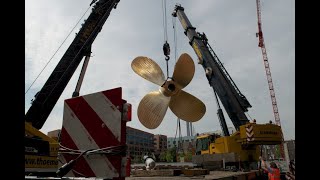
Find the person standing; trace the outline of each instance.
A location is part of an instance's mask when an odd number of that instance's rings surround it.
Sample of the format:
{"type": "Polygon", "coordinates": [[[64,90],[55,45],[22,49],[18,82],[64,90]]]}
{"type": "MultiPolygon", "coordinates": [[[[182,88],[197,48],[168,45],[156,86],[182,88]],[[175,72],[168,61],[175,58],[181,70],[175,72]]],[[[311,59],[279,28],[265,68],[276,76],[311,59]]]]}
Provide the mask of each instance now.
{"type": "Polygon", "coordinates": [[[270,167],[267,167],[266,163],[265,162],[260,155],[259,159],[261,160],[262,166],[261,168],[265,170],[267,173],[268,171],[268,179],[271,180],[280,180],[280,170],[274,162],[272,162],[270,163],[270,167]]]}

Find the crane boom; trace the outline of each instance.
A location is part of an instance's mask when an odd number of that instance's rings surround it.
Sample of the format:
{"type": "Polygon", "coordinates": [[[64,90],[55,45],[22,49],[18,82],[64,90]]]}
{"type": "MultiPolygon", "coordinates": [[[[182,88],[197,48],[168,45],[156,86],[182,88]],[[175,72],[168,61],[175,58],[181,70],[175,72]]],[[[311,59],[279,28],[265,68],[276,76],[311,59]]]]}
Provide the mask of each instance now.
{"type": "MultiPolygon", "coordinates": [[[[99,0],[94,6],[91,13],[72,42],[63,56],[42,88],[36,95],[34,100],[31,106],[25,116],[25,121],[31,123],[33,127],[37,129],[41,129],[46,120],[65,88],[74,73],[84,56],[87,56],[91,54],[91,46],[96,37],[101,30],[105,22],[109,16],[112,9],[117,7],[116,6],[120,0],[99,0]]],[[[90,5],[96,1],[97,0],[93,0],[90,5]]]]}
{"type": "Polygon", "coordinates": [[[256,0],[257,8],[258,26],[258,30],[257,37],[259,38],[259,42],[258,46],[261,47],[263,59],[264,64],[270,93],[272,104],[275,121],[276,124],[280,126],[281,126],[279,113],[278,110],[276,98],[272,80],[272,78],[269,64],[267,54],[262,31],[261,11],[261,9],[260,0],[256,0]]]}
{"type": "Polygon", "coordinates": [[[244,164],[256,163],[259,161],[260,151],[260,145],[276,145],[282,143],[281,132],[281,127],[275,124],[270,123],[264,124],[257,124],[255,120],[250,123],[245,114],[251,106],[247,99],[240,91],[209,44],[206,35],[203,33],[197,33],[184,13],[184,8],[177,4],[172,15],[178,17],[185,31],[185,35],[189,38],[189,42],[198,57],[200,63],[203,67],[210,85],[213,89],[217,101],[218,115],[222,131],[223,131],[223,136],[218,135],[215,133],[206,133],[197,136],[196,145],[196,154],[192,158],[192,162],[198,166],[213,170],[213,168],[207,165],[214,163],[223,161],[225,157],[230,157],[232,160],[228,162],[243,167],[248,166],[244,164]],[[218,96],[228,115],[237,131],[230,135],[229,136],[227,127],[217,96],[218,96]]]}
{"type": "MultiPolygon", "coordinates": [[[[240,126],[245,124],[249,121],[245,114],[251,106],[246,98],[240,91],[235,84],[230,76],[209,44],[207,39],[204,33],[203,34],[197,33],[184,12],[184,8],[177,4],[172,15],[178,18],[182,25],[185,30],[185,34],[190,40],[189,44],[191,45],[199,59],[199,62],[203,67],[210,85],[217,94],[224,107],[234,126],[238,131],[240,126]]],[[[222,125],[222,130],[225,131],[224,129],[222,125]]]]}
{"type": "MultiPolygon", "coordinates": [[[[262,54],[268,83],[270,94],[272,105],[275,122],[277,125],[281,127],[280,117],[279,115],[276,98],[272,80],[272,78],[269,64],[263,35],[262,30],[261,10],[261,7],[260,0],[256,0],[257,9],[258,25],[258,33],[255,35],[259,38],[259,42],[258,46],[261,47],[262,54]]],[[[280,145],[280,153],[281,157],[284,157],[284,147],[282,142],[280,145]]],[[[284,140],[283,136],[283,132],[281,130],[282,136],[282,141],[284,140]]]]}

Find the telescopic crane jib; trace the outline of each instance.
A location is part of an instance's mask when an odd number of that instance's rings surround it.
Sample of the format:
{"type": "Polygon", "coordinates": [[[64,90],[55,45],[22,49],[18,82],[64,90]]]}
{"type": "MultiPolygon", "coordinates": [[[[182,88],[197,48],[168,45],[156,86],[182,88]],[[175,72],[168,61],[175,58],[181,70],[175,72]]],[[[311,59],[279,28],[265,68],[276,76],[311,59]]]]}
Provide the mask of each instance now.
{"type": "Polygon", "coordinates": [[[101,0],[96,2],[89,17],[87,19],[63,56],[42,88],[37,94],[31,106],[25,116],[26,122],[30,122],[32,126],[40,130],[46,120],[68,83],[84,56],[90,56],[91,52],[91,46],[93,42],[102,28],[105,22],[109,16],[112,9],[115,8],[119,0],[101,0]]]}
{"type": "Polygon", "coordinates": [[[25,174],[35,173],[55,175],[55,173],[58,167],[58,159],[59,143],[55,139],[51,138],[39,131],[43,126],[54,107],[75,71],[83,58],[86,57],[84,65],[75,91],[73,97],[78,95],[83,76],[91,53],[91,47],[95,39],[101,30],[104,24],[109,16],[112,9],[115,8],[120,0],[93,0],[90,5],[94,4],[91,12],[72,42],[53,71],[40,91],[35,96],[35,98],[25,116],[25,174]],[[43,161],[51,163],[39,163],[43,161]]]}

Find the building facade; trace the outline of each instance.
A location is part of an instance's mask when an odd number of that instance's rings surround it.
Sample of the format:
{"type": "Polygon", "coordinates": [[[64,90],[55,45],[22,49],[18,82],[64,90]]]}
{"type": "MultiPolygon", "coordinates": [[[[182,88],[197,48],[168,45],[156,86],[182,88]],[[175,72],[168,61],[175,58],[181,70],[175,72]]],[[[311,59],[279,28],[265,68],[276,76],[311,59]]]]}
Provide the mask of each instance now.
{"type": "Polygon", "coordinates": [[[289,157],[290,162],[291,161],[295,161],[295,140],[287,140],[289,141],[285,141],[285,145],[286,144],[289,157]]]}
{"type": "MultiPolygon", "coordinates": [[[[236,129],[233,127],[228,127],[228,130],[230,135],[236,132],[236,129]]],[[[218,130],[210,132],[211,133],[217,134],[222,136],[223,134],[222,135],[222,130],[218,130]]]]}
{"type": "Polygon", "coordinates": [[[166,135],[162,135],[158,134],[159,135],[154,135],[155,145],[155,152],[154,154],[157,161],[160,161],[160,155],[161,153],[165,153],[167,149],[167,137],[166,135]]]}
{"type": "Polygon", "coordinates": [[[155,154],[160,154],[161,152],[165,152],[167,149],[167,137],[166,135],[162,135],[158,134],[159,135],[154,135],[155,145],[155,154]]]}
{"type": "Polygon", "coordinates": [[[167,148],[169,149],[175,147],[182,147],[183,150],[186,151],[191,148],[194,147],[195,147],[196,136],[184,136],[179,139],[178,137],[174,138],[175,137],[168,137],[167,140],[167,148]]]}
{"type": "MultiPolygon", "coordinates": [[[[262,149],[263,157],[267,160],[283,159],[281,157],[280,150],[280,146],[278,145],[264,145],[262,149]]],[[[285,154],[288,154],[289,160],[288,158],[288,162],[290,161],[294,161],[295,159],[295,140],[287,140],[289,141],[284,141],[284,145],[283,143],[285,154]],[[285,147],[286,145],[286,149],[285,147]]],[[[284,158],[286,158],[285,156],[284,158]]]]}
{"type": "Polygon", "coordinates": [[[61,130],[59,129],[55,129],[57,130],[50,131],[47,133],[48,137],[55,139],[57,142],[60,136],[61,130]]]}
{"type": "Polygon", "coordinates": [[[126,139],[126,143],[128,147],[127,152],[127,154],[131,156],[133,164],[134,163],[139,163],[143,162],[143,156],[147,154],[148,155],[153,155],[155,151],[154,134],[153,134],[143,131],[133,128],[127,126],[126,132],[127,130],[126,139]]]}

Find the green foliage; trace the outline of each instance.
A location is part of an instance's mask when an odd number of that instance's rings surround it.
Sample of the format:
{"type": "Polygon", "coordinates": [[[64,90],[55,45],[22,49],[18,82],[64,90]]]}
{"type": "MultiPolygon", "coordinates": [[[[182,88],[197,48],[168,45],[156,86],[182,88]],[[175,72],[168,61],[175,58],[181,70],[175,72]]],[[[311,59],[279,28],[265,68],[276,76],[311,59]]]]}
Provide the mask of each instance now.
{"type": "Polygon", "coordinates": [[[188,162],[192,161],[192,152],[190,151],[188,151],[185,156],[185,161],[189,161],[188,162]]]}
{"type": "Polygon", "coordinates": [[[275,148],[275,157],[278,159],[281,157],[280,146],[281,145],[276,145],[275,148]]]}
{"type": "Polygon", "coordinates": [[[159,160],[162,162],[166,161],[166,159],[167,149],[165,152],[161,152],[159,156],[159,160]]]}
{"type": "Polygon", "coordinates": [[[165,158],[166,162],[176,162],[176,147],[172,147],[174,148],[167,149],[167,151],[165,153],[165,158]]]}
{"type": "Polygon", "coordinates": [[[171,152],[169,151],[167,151],[166,154],[166,161],[169,162],[173,162],[173,157],[171,152]]]}
{"type": "Polygon", "coordinates": [[[179,153],[179,157],[185,157],[185,154],[183,153],[179,153]]]}

